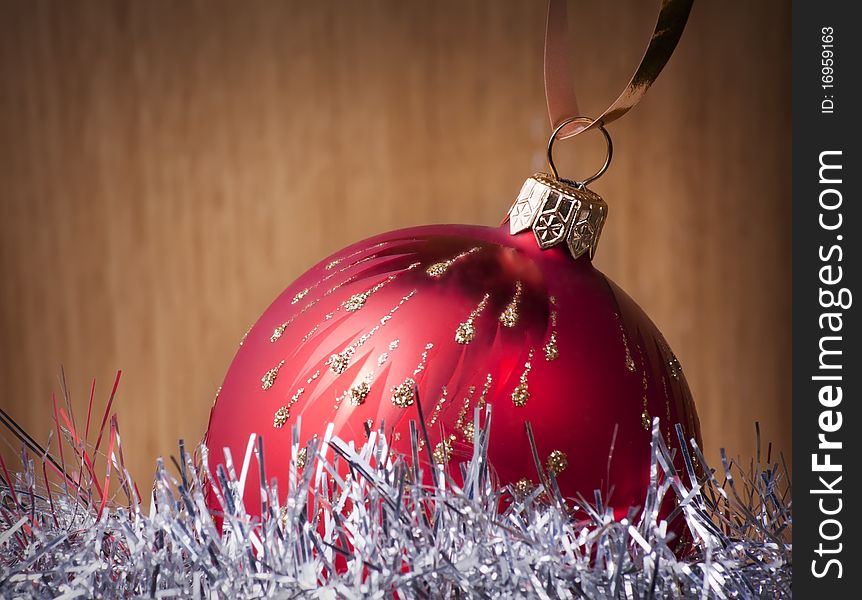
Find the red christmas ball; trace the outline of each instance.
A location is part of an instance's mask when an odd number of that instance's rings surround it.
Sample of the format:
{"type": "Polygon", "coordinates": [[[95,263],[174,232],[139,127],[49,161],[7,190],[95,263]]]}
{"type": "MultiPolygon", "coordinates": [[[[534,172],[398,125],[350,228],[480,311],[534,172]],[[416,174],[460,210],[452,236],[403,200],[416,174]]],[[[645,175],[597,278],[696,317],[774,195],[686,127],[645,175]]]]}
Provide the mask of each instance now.
{"type": "MultiPolygon", "coordinates": [[[[524,423],[529,420],[543,467],[555,473],[562,495],[592,498],[594,490],[612,491],[608,503],[621,518],[631,506],[642,505],[649,478],[651,418],[660,417],[662,434],[669,446],[678,446],[674,425],[681,424],[687,438],[701,439],[696,411],[680,366],[658,329],[631,298],[592,265],[588,252],[573,259],[577,222],[567,229],[570,243],[541,249],[542,237],[560,232],[538,226],[513,234],[517,213],[511,212],[513,224],[497,228],[456,225],[427,226],[387,233],[348,247],[312,267],[277,298],[247,334],[230,367],[212,411],[206,440],[212,466],[224,462],[222,448],[229,447],[235,459],[243,456],[251,433],[264,435],[266,477],[286,480],[291,453],[291,427],[300,416],[302,443],[334,423],[334,435],[361,446],[368,430],[385,423],[395,451],[410,454],[409,422],[423,416],[435,461],[456,463],[472,456],[474,408],[494,404],[488,459],[501,483],[526,486],[539,480],[524,423]],[[608,458],[615,430],[616,439],[610,464],[608,458]]],[[[257,469],[251,469],[243,492],[247,511],[256,514],[260,508],[257,469]]],[[[602,222],[581,220],[582,233],[595,243],[602,222]]]]}

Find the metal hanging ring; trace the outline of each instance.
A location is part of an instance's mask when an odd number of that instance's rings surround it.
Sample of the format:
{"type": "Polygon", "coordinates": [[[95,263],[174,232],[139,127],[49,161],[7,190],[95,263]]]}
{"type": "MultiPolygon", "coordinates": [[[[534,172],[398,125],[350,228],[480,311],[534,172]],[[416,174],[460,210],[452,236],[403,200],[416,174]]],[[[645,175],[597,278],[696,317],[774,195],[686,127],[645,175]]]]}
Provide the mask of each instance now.
{"type": "MultiPolygon", "coordinates": [[[[590,125],[594,124],[594,120],[588,117],[577,116],[564,119],[554,130],[549,139],[547,149],[547,158],[550,169],[555,180],[561,180],[553,160],[553,147],[554,143],[562,129],[571,123],[578,122],[590,125]]],[[[605,161],[601,168],[594,174],[581,181],[573,181],[579,187],[584,187],[596,180],[604,174],[610,166],[613,155],[613,145],[612,140],[604,124],[598,124],[597,127],[602,134],[605,140],[607,148],[607,153],[605,161]]]]}

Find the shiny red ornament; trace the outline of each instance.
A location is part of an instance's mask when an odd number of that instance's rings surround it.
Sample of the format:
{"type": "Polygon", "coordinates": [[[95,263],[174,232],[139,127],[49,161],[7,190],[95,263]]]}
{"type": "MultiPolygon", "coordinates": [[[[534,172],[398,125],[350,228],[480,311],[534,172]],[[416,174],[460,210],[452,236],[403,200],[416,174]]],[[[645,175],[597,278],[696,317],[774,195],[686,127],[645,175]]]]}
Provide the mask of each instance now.
{"type": "MultiPolygon", "coordinates": [[[[212,467],[224,461],[222,447],[230,448],[235,461],[243,457],[251,432],[264,435],[266,476],[286,481],[291,453],[291,428],[301,416],[302,444],[333,423],[336,437],[362,445],[367,431],[385,423],[396,452],[410,454],[409,422],[423,415],[435,461],[457,463],[472,456],[474,408],[494,404],[488,458],[500,482],[524,488],[539,480],[524,424],[530,422],[543,469],[554,471],[563,496],[593,498],[594,490],[601,490],[619,518],[633,505],[642,505],[648,484],[652,417],[660,417],[663,437],[670,447],[679,447],[673,425],[680,423],[687,438],[701,439],[697,415],[681,367],[659,331],[634,301],[592,265],[586,252],[575,260],[564,244],[540,250],[537,233],[527,230],[512,236],[508,224],[500,228],[456,225],[437,225],[390,232],[356,244],[320,262],[286,289],[248,332],[229,370],[211,414],[207,437],[212,467]],[[607,459],[616,432],[612,460],[607,459]]],[[[251,468],[243,493],[247,509],[253,514],[260,510],[257,469],[251,468]]]]}

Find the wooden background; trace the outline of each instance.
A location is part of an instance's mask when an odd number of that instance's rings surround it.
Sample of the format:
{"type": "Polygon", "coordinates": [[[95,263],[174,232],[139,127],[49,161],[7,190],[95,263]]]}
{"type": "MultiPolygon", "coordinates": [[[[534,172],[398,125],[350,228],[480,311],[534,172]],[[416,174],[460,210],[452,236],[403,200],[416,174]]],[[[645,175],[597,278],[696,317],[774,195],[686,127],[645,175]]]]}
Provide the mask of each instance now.
{"type": "MultiPolygon", "coordinates": [[[[79,419],[83,421],[91,377],[97,377],[97,406],[102,407],[117,369],[124,371],[117,404],[126,456],[138,480],[149,481],[157,455],[174,453],[178,437],[197,442],[203,434],[213,396],[244,332],[280,290],[315,261],[348,243],[388,229],[431,222],[498,223],[526,175],[541,167],[548,128],[544,108],[541,53],[545,4],[537,1],[403,2],[56,1],[0,0],[0,405],[43,441],[51,424],[51,399],[63,364],[79,419]]],[[[788,2],[697,2],[677,53],[642,105],[610,128],[618,151],[610,172],[593,186],[611,206],[596,264],[637,299],[660,327],[680,358],[697,403],[710,457],[722,446],[747,458],[754,453],[754,421],[790,457],[790,26],[788,2]]],[[[580,92],[590,115],[607,105],[628,79],[651,32],[657,2],[574,2],[580,92]]],[[[562,172],[585,175],[601,159],[599,135],[559,145],[562,172]]]]}

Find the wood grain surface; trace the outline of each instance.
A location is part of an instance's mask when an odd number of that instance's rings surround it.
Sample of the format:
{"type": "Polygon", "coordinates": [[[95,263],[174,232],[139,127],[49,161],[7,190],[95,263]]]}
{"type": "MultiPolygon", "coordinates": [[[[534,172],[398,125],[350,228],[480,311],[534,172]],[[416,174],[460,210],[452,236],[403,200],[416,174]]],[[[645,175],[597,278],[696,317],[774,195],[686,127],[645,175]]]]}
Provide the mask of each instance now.
{"type": "MultiPolygon", "coordinates": [[[[279,291],[315,261],[348,243],[388,229],[433,222],[498,223],[525,177],[542,166],[548,127],[543,98],[541,53],[545,4],[537,1],[402,2],[60,1],[0,0],[0,405],[43,441],[51,425],[51,400],[63,364],[78,419],[82,421],[93,376],[99,416],[118,368],[124,371],[116,404],[125,454],[135,478],[149,481],[158,455],[174,454],[178,437],[194,443],[202,437],[214,395],[242,335],[279,291]]],[[[610,128],[618,151],[609,173],[593,186],[611,206],[596,265],[631,294],[655,320],[681,360],[698,406],[709,457],[721,446],[748,459],[754,454],[754,422],[790,459],[790,4],[771,2],[697,2],[676,54],[641,106],[610,128]]],[[[651,31],[658,2],[572,2],[580,95],[589,114],[600,112],[628,80],[651,31]]],[[[597,135],[560,144],[559,167],[572,176],[590,172],[601,159],[602,141],[597,135]]]]}

